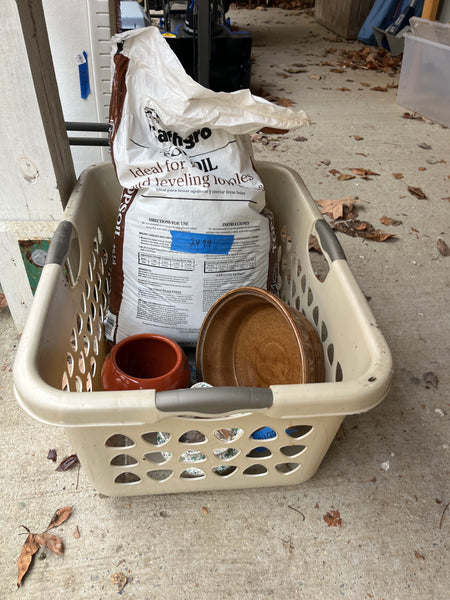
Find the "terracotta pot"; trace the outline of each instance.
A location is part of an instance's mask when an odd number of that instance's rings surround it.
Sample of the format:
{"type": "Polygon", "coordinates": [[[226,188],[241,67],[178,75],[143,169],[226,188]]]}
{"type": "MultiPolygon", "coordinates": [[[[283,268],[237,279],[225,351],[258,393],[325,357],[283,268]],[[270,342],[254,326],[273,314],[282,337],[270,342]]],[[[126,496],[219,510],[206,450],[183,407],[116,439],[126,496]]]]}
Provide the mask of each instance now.
{"type": "Polygon", "coordinates": [[[284,304],[279,298],[262,289],[250,287],[241,287],[225,294],[214,304],[206,316],[201,328],[196,353],[197,373],[200,378],[214,386],[232,386],[267,387],[273,385],[323,382],[325,370],[322,345],[314,328],[302,313],[284,304]]]}
{"type": "Polygon", "coordinates": [[[101,377],[103,390],[108,391],[114,390],[147,389],[154,389],[158,391],[168,390],[188,387],[190,382],[190,370],[187,358],[181,347],[174,341],[164,336],[153,334],[138,334],[123,339],[115,345],[105,359],[102,368],[101,377]]]}

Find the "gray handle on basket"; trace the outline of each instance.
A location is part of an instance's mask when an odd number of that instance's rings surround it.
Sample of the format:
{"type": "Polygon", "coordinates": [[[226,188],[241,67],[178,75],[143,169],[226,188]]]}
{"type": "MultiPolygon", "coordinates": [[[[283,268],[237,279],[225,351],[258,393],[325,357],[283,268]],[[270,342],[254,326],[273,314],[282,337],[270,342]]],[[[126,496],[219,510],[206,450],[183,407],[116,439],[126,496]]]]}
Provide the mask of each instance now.
{"type": "Polygon", "coordinates": [[[234,411],[250,410],[266,408],[273,404],[273,398],[272,391],[268,388],[240,387],[218,387],[212,388],[180,389],[156,393],[156,409],[165,412],[195,412],[207,414],[217,414],[234,411]]]}
{"type": "Polygon", "coordinates": [[[60,222],[52,238],[46,258],[45,264],[57,264],[61,266],[63,264],[68,252],[72,235],[73,225],[70,221],[65,220],[60,222]]]}
{"type": "Polygon", "coordinates": [[[340,259],[347,260],[344,251],[333,230],[325,219],[318,219],[315,223],[315,228],[321,245],[332,261],[340,259]]]}

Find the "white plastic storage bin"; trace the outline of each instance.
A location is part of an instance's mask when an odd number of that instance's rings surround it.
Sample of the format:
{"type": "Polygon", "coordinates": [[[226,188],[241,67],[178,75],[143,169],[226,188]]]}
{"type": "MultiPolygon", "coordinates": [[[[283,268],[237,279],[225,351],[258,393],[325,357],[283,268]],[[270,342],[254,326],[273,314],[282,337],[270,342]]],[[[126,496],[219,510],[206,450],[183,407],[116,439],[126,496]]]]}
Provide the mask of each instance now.
{"type": "Polygon", "coordinates": [[[397,99],[397,103],[426,117],[443,125],[450,127],[450,25],[428,21],[423,19],[411,19],[413,34],[405,34],[405,45],[402,63],[397,99]]]}
{"type": "Polygon", "coordinates": [[[256,167],[266,187],[267,201],[275,216],[280,268],[279,297],[304,312],[316,329],[325,348],[326,382],[317,384],[275,385],[268,388],[205,388],[159,392],[151,391],[101,392],[100,370],[108,349],[104,340],[103,320],[108,302],[108,279],[115,221],[121,192],[111,163],[91,167],[81,175],[54,236],[16,356],[14,368],[15,391],[19,403],[32,417],[64,428],[90,480],[100,493],[116,496],[299,484],[314,475],[346,414],[365,412],[380,402],[388,392],[392,376],[391,353],[361,291],[352,274],[337,238],[324,220],[298,174],[287,167],[261,161],[256,167]],[[321,279],[317,276],[308,251],[310,234],[316,235],[325,255],[321,279]],[[266,440],[253,433],[263,427],[266,440]]]}

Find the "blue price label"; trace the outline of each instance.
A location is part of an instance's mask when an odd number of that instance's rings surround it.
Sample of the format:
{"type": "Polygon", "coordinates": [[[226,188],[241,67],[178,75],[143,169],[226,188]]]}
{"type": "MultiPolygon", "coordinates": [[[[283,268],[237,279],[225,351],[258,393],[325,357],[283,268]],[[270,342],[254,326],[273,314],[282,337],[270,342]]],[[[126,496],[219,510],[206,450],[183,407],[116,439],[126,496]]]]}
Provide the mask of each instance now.
{"type": "Polygon", "coordinates": [[[170,250],[175,251],[191,253],[204,254],[227,255],[231,249],[234,239],[234,235],[205,234],[190,232],[170,230],[172,238],[170,250]]]}

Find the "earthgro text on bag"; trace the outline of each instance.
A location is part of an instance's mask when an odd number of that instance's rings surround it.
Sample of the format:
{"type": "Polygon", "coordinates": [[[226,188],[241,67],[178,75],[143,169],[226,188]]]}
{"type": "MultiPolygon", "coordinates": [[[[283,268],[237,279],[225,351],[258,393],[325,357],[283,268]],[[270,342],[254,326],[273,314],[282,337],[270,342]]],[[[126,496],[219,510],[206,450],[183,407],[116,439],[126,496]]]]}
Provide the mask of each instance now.
{"type": "Polygon", "coordinates": [[[140,332],[161,333],[185,345],[195,345],[200,327],[208,309],[224,293],[237,287],[250,285],[271,290],[276,280],[276,251],[270,212],[265,209],[264,187],[253,166],[251,142],[248,134],[267,126],[287,130],[307,123],[306,114],[274,105],[243,90],[231,93],[214,92],[203,87],[186,74],[181,64],[157,28],[149,27],[113,37],[113,80],[110,113],[112,158],[119,181],[124,188],[115,230],[110,303],[105,322],[106,337],[113,342],[140,332]]]}

